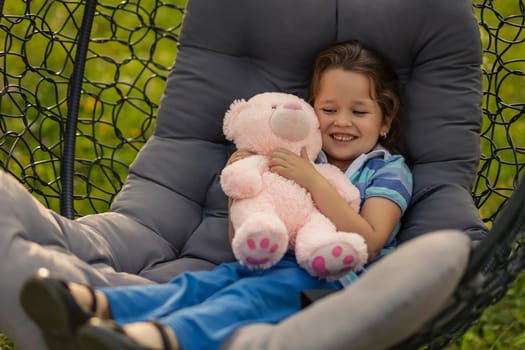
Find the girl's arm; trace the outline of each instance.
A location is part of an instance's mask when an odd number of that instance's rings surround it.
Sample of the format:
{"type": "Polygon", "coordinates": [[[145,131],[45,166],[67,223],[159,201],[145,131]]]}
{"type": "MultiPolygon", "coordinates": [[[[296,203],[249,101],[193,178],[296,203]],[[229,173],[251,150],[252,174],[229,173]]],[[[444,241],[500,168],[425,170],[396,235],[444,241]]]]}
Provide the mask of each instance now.
{"type": "Polygon", "coordinates": [[[232,202],[232,200],[229,196],[228,198],[228,236],[230,243],[232,242],[234,235],[234,231],[232,223],[230,217],[229,213],[232,202]]]}
{"type": "Polygon", "coordinates": [[[304,151],[300,157],[284,149],[279,149],[273,153],[270,159],[270,170],[278,174],[294,181],[309,191],[318,210],[333,222],[338,231],[353,232],[363,235],[368,247],[369,259],[375,257],[386,244],[396,224],[400,220],[402,213],[401,208],[391,200],[380,197],[371,197],[363,203],[360,213],[356,212],[340,195],[337,191],[315,168],[311,161],[307,159],[304,151]]]}
{"type": "MultiPolygon", "coordinates": [[[[253,155],[254,154],[246,150],[242,150],[237,150],[233,153],[232,154],[228,160],[225,166],[229,165],[234,162],[242,159],[247,157],[251,155],[253,155]]],[[[229,215],[229,211],[232,203],[232,200],[229,196],[228,201],[228,235],[230,242],[232,241],[234,234],[233,226],[229,215]]]]}

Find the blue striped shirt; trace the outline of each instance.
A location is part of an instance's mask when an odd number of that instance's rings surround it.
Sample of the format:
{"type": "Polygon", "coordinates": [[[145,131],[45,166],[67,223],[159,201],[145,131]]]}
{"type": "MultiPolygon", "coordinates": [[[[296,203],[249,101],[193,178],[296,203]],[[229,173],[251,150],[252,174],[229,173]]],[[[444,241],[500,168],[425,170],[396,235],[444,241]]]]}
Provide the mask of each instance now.
{"type": "MultiPolygon", "coordinates": [[[[362,205],[367,198],[374,197],[381,197],[389,199],[395,203],[400,207],[402,214],[406,211],[412,194],[412,174],[405,161],[401,155],[394,155],[381,146],[376,146],[371,152],[361,155],[353,161],[345,173],[353,184],[359,189],[362,205]]],[[[370,261],[360,270],[355,272],[351,272],[339,280],[345,287],[356,279],[369,265],[381,257],[393,250],[397,243],[395,238],[400,229],[401,222],[398,221],[385,246],[381,251],[379,256],[370,261]]],[[[322,151],[315,162],[320,163],[327,163],[327,157],[322,151]]]]}

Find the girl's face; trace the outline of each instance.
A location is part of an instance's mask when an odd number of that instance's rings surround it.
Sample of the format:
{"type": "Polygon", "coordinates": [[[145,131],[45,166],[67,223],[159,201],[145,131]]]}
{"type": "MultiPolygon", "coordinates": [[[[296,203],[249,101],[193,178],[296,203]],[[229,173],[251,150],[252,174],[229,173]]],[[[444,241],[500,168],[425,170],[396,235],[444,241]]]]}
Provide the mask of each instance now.
{"type": "Polygon", "coordinates": [[[369,78],[362,73],[340,69],[328,69],[320,77],[318,94],[314,102],[314,108],[319,119],[323,145],[323,150],[326,154],[329,162],[344,171],[359,155],[371,151],[376,145],[380,136],[389,132],[390,124],[390,118],[384,118],[379,105],[373,97],[373,87],[369,78]]]}

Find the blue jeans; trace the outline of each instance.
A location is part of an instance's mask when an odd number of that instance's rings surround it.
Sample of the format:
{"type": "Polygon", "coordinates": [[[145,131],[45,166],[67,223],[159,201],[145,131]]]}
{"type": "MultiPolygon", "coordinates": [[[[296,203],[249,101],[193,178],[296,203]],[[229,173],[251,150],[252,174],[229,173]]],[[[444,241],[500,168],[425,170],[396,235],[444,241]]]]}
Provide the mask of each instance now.
{"type": "Polygon", "coordinates": [[[107,296],[114,319],[121,324],[141,321],[156,320],[173,329],[183,349],[215,349],[238,328],[253,323],[276,323],[300,310],[300,291],[307,289],[342,289],[339,282],[329,282],[313,277],[297,265],[295,257],[287,255],[277,265],[265,270],[251,270],[236,262],[222,264],[210,271],[183,273],[166,284],[131,286],[98,289],[107,296]]]}

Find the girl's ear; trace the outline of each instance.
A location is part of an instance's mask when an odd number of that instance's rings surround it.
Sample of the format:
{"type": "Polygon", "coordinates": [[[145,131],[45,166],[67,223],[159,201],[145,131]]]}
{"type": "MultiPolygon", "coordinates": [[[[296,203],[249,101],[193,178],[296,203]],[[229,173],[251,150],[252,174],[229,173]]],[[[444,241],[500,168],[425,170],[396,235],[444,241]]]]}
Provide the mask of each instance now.
{"type": "Polygon", "coordinates": [[[388,134],[389,130],[390,131],[393,119],[393,116],[389,115],[385,115],[383,119],[383,121],[381,129],[381,134],[388,134]]]}
{"type": "Polygon", "coordinates": [[[230,106],[228,110],[225,114],[223,124],[223,132],[227,140],[232,141],[235,137],[235,129],[233,126],[234,121],[241,111],[248,107],[250,105],[243,99],[238,99],[233,102],[230,106]]]}

